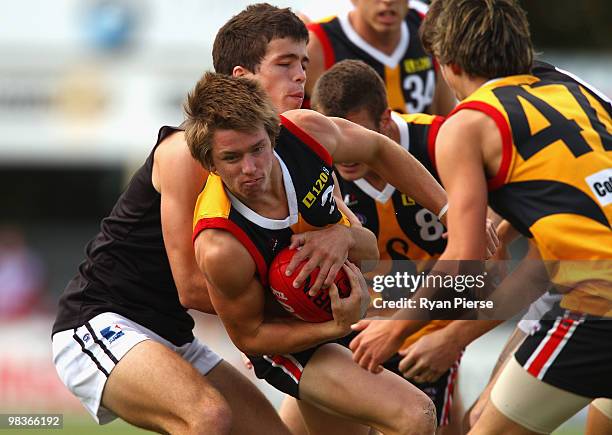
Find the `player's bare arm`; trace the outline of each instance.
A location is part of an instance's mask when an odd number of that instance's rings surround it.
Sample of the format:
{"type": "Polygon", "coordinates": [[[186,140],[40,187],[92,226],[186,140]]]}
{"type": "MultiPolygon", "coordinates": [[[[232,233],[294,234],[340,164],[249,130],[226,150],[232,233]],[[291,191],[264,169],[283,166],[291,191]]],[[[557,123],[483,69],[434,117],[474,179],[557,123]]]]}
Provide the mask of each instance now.
{"type": "Polygon", "coordinates": [[[321,323],[308,323],[291,317],[268,319],[265,314],[266,291],[257,278],[255,264],[247,250],[233,235],[224,231],[210,229],[201,233],[195,241],[196,257],[207,278],[211,300],[231,339],[238,348],[245,353],[253,355],[266,354],[282,354],[302,351],[322,342],[341,337],[350,332],[350,324],[360,318],[363,293],[357,286],[348,298],[340,300],[334,285],[330,291],[334,320],[321,323]]]}
{"type": "Polygon", "coordinates": [[[448,223],[447,227],[449,232],[448,245],[440,260],[480,260],[486,257],[487,242],[485,233],[477,229],[485,227],[487,208],[487,194],[486,175],[495,176],[501,161],[494,162],[492,149],[501,150],[501,137],[492,119],[479,112],[464,110],[447,120],[442,126],[438,135],[436,145],[436,155],[438,168],[442,182],[446,188],[449,200],[448,223]],[[488,174],[483,171],[483,165],[487,168],[488,174]],[[487,128],[482,128],[484,121],[487,128]],[[464,186],[471,186],[467,190],[464,186]]]}
{"type": "Polygon", "coordinates": [[[181,304],[185,307],[209,313],[214,313],[208,294],[205,280],[199,269],[195,260],[191,232],[193,212],[197,197],[209,173],[196,160],[191,157],[182,132],[176,132],[161,143],[155,153],[152,179],[154,187],[161,194],[161,220],[165,246],[181,304]]]}
{"type": "Polygon", "coordinates": [[[446,203],[446,194],[442,188],[428,171],[418,161],[399,145],[385,136],[367,129],[342,118],[329,118],[313,111],[298,110],[287,112],[283,114],[299,126],[321,144],[327,148],[335,162],[362,162],[367,164],[375,171],[384,175],[387,181],[414,199],[418,203],[432,211],[438,213],[446,203]]]}

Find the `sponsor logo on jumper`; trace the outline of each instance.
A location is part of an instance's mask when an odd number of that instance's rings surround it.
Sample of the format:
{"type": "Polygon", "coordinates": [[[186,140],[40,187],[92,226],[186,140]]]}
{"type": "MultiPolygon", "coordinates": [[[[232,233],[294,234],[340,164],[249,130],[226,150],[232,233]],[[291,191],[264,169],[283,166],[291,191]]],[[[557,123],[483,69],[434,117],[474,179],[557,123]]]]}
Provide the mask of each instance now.
{"type": "Polygon", "coordinates": [[[612,168],[608,168],[584,178],[585,180],[598,201],[602,206],[606,206],[612,202],[612,168]]]}

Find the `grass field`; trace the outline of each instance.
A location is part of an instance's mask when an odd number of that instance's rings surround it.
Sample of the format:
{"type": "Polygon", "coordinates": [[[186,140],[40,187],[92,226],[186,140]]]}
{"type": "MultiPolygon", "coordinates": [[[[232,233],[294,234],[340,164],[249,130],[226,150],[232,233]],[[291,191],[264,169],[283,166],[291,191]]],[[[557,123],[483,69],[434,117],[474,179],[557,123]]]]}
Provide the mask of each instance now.
{"type": "Polygon", "coordinates": [[[119,420],[117,420],[109,424],[102,426],[97,425],[89,417],[64,417],[64,428],[55,430],[49,429],[0,429],[0,434],[15,434],[19,433],[30,434],[46,434],[79,435],[96,435],[100,434],[127,435],[146,434],[150,432],[137,428],[119,420]]]}
{"type": "MultiPolygon", "coordinates": [[[[44,429],[16,429],[4,430],[0,429],[0,434],[7,434],[7,435],[19,433],[30,434],[51,434],[55,433],[65,435],[96,435],[100,434],[125,435],[134,435],[152,433],[144,430],[139,429],[124,422],[117,420],[109,424],[102,426],[94,424],[91,419],[80,417],[68,417],[64,419],[64,425],[63,429],[54,430],[44,429]]],[[[553,435],[580,435],[583,433],[581,429],[574,427],[565,427],[554,432],[553,435]]]]}

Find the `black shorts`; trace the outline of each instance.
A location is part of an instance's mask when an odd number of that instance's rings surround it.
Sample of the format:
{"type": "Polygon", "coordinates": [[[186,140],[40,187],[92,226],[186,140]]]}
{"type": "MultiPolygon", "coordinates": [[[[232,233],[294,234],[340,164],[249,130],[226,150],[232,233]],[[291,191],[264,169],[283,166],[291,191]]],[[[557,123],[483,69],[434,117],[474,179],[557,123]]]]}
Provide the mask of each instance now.
{"type": "Polygon", "coordinates": [[[546,313],[531,335],[527,336],[515,353],[516,360],[526,371],[544,382],[559,388],[585,397],[598,398],[603,397],[612,398],[612,319],[593,316],[564,309],[557,302],[550,311],[546,313]]]}
{"type": "MultiPolygon", "coordinates": [[[[461,356],[437,381],[431,383],[427,382],[423,383],[419,383],[412,380],[406,379],[422,391],[427,394],[435,405],[438,424],[438,426],[447,426],[450,422],[450,418],[453,394],[455,389],[461,356]]],[[[396,353],[395,355],[382,365],[388,370],[403,377],[399,369],[399,363],[403,357],[396,353]]]]}
{"type": "Polygon", "coordinates": [[[295,398],[299,399],[299,384],[303,371],[307,364],[314,354],[321,346],[331,343],[336,343],[348,348],[350,342],[356,335],[355,331],[345,337],[318,345],[303,351],[295,353],[280,355],[247,356],[253,365],[254,370],[257,377],[264,380],[277,389],[295,398]]]}

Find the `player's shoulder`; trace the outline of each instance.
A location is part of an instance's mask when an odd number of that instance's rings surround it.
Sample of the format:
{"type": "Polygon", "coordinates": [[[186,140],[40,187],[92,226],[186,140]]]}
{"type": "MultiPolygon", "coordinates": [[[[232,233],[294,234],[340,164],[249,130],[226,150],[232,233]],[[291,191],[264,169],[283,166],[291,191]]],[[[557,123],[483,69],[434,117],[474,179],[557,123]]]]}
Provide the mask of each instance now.
{"type": "Polygon", "coordinates": [[[323,123],[329,122],[327,117],[316,111],[305,109],[293,109],[285,112],[281,114],[281,123],[286,126],[290,125],[292,124],[301,128],[307,128],[313,126],[317,126],[323,123]]]}
{"type": "Polygon", "coordinates": [[[173,185],[186,192],[190,192],[190,197],[197,194],[201,189],[208,173],[204,167],[192,156],[185,139],[184,131],[177,131],[162,140],[156,149],[153,157],[154,173],[154,177],[161,186],[166,186],[173,185]]]}
{"type": "Polygon", "coordinates": [[[284,112],[281,116],[281,121],[284,127],[293,132],[302,132],[309,136],[321,144],[321,136],[328,135],[335,126],[329,117],[325,116],[314,110],[297,109],[284,112]]]}
{"type": "Polygon", "coordinates": [[[156,149],[154,158],[157,160],[168,159],[174,160],[175,159],[192,157],[191,156],[185,137],[185,132],[182,130],[176,130],[160,141],[156,149]]]}
{"type": "Polygon", "coordinates": [[[299,109],[284,112],[281,116],[281,121],[284,127],[313,149],[318,149],[322,147],[331,153],[330,148],[334,149],[338,133],[335,121],[336,118],[331,118],[323,115],[313,110],[299,109]]]}
{"type": "Polygon", "coordinates": [[[442,123],[439,130],[438,137],[443,137],[449,135],[454,137],[469,136],[480,136],[491,130],[497,130],[497,125],[494,119],[488,114],[482,111],[469,108],[464,108],[451,113],[442,123]]]}
{"type": "Polygon", "coordinates": [[[161,140],[159,144],[160,148],[163,144],[164,147],[173,147],[181,145],[186,146],[185,134],[184,130],[178,129],[170,133],[161,140]]]}

